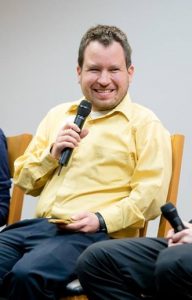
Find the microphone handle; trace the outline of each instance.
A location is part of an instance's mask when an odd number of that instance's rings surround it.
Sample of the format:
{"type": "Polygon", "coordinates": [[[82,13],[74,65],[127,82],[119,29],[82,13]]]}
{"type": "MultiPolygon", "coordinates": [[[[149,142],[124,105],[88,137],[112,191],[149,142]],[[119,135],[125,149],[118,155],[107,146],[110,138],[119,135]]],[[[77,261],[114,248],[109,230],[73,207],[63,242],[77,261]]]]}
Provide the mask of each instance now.
{"type": "MultiPolygon", "coordinates": [[[[72,153],[73,149],[68,147],[66,147],[63,151],[60,157],[59,162],[59,163],[61,167],[60,170],[62,167],[63,166],[67,166],[68,163],[72,153]]],[[[77,115],[75,118],[74,122],[81,130],[83,126],[86,118],[80,115],[77,115]]]]}
{"type": "Polygon", "coordinates": [[[186,228],[183,223],[179,216],[175,217],[172,221],[171,223],[170,221],[170,223],[174,229],[175,232],[178,232],[184,230],[186,228]]]}
{"type": "Polygon", "coordinates": [[[68,163],[71,156],[71,154],[73,150],[73,149],[68,147],[64,149],[66,150],[64,151],[63,151],[60,158],[59,163],[61,166],[67,166],[68,163]]]}

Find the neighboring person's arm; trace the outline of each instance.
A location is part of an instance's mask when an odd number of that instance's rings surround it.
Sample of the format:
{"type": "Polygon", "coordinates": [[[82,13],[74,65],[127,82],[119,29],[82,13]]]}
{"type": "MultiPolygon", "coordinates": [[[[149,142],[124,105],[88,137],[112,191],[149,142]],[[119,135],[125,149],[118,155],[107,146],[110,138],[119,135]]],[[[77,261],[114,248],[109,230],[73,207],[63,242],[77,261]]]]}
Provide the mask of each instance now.
{"type": "Polygon", "coordinates": [[[7,219],[9,210],[10,196],[10,192],[11,182],[9,169],[8,160],[7,148],[6,139],[2,130],[0,128],[0,226],[2,226],[6,224],[7,219]]]}

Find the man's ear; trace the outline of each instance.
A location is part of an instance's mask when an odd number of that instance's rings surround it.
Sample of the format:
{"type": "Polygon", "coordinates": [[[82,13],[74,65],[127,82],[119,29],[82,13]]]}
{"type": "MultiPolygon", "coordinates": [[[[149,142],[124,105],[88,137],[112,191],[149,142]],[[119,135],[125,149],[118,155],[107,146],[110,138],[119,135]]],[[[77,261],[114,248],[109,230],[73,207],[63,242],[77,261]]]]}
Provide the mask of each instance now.
{"type": "Polygon", "coordinates": [[[130,65],[128,69],[129,81],[130,82],[132,82],[133,77],[134,73],[134,66],[132,65],[130,65]]]}
{"type": "Polygon", "coordinates": [[[78,82],[79,84],[80,82],[81,72],[82,70],[80,66],[78,64],[76,71],[77,69],[78,82]]]}

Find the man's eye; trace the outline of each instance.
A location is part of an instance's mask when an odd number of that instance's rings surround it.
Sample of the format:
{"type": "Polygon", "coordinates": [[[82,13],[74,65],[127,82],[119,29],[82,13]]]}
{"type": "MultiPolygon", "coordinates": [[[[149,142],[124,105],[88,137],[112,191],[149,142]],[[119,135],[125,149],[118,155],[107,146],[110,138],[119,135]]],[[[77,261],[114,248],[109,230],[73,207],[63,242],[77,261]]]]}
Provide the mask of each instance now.
{"type": "Polygon", "coordinates": [[[119,69],[118,68],[114,68],[110,70],[112,71],[110,72],[115,73],[119,71],[119,69]]]}
{"type": "Polygon", "coordinates": [[[94,72],[99,72],[99,69],[94,68],[90,68],[92,69],[89,69],[89,71],[94,72]]]}

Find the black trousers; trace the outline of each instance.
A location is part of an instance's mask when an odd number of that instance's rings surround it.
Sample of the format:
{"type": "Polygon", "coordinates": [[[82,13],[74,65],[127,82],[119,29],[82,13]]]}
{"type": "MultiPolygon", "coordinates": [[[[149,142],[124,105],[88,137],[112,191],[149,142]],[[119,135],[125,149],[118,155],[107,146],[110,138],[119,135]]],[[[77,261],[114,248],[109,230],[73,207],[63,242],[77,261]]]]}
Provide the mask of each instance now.
{"type": "Polygon", "coordinates": [[[133,238],[129,239],[111,240],[97,243],[87,248],[79,258],[77,264],[78,276],[83,287],[90,300],[140,300],[145,298],[150,299],[168,300],[173,299],[187,300],[192,298],[192,244],[187,244],[170,247],[167,247],[167,243],[165,239],[149,238],[133,238]]]}
{"type": "Polygon", "coordinates": [[[4,297],[11,300],[42,300],[47,299],[56,300],[64,291],[66,284],[76,277],[76,272],[75,268],[77,259],[82,252],[91,244],[95,242],[108,239],[107,233],[94,233],[90,234],[78,233],[69,233],[59,230],[56,225],[48,222],[45,218],[39,219],[25,220],[9,226],[0,233],[0,297],[4,297]]]}

